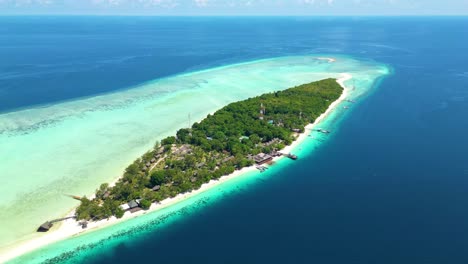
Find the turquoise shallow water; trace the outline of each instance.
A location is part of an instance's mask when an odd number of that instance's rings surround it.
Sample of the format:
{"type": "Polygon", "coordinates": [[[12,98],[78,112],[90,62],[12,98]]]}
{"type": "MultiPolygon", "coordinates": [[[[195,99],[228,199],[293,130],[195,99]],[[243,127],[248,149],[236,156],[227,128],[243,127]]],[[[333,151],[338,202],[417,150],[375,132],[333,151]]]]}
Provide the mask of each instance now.
{"type": "MultiPolygon", "coordinates": [[[[176,129],[188,125],[188,114],[198,121],[211,112],[230,102],[312,81],[330,77],[339,78],[343,72],[350,72],[354,77],[346,83],[351,89],[348,98],[359,101],[371,91],[378,79],[389,73],[388,67],[378,63],[341,56],[333,63],[316,59],[322,55],[283,57],[232,65],[160,79],[125,91],[39,108],[0,115],[0,143],[8,147],[0,149],[0,156],[11,157],[0,165],[6,171],[15,177],[8,178],[10,188],[0,187],[6,195],[1,207],[0,221],[15,214],[17,222],[11,222],[12,226],[3,226],[6,237],[1,238],[4,245],[23,237],[38,236],[32,232],[41,221],[60,216],[74,206],[76,202],[63,198],[62,193],[89,194],[101,183],[115,179],[127,164],[151,147],[155,140],[174,133],[176,129]],[[37,170],[24,174],[28,169],[20,165],[27,159],[37,170]],[[17,230],[10,227],[18,227],[20,221],[22,229],[17,230]],[[9,207],[13,202],[17,207],[9,207]],[[34,181],[29,180],[33,173],[34,181]]],[[[61,242],[22,257],[16,261],[40,262],[45,260],[56,261],[57,257],[63,260],[74,254],[74,260],[92,253],[100,247],[116,245],[122,240],[143,238],[146,234],[177,221],[181,216],[189,216],[199,209],[225,196],[242,190],[260,182],[273,173],[292,163],[283,159],[266,173],[252,173],[235,179],[171,207],[104,229],[61,242]]],[[[326,136],[314,132],[294,151],[301,156],[310,154],[326,140],[326,136]]],[[[319,125],[338,130],[338,123],[353,108],[345,109],[342,104],[319,125]]]]}

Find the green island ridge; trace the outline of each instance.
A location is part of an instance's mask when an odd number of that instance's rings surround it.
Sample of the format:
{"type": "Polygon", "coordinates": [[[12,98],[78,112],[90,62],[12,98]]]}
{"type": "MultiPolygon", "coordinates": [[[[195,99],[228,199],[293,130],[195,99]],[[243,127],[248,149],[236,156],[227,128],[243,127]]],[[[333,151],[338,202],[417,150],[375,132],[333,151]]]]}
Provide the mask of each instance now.
{"type": "Polygon", "coordinates": [[[191,127],[178,130],[175,136],[168,137],[155,144],[154,148],[143,155],[126,168],[123,176],[112,187],[105,183],[100,186],[93,199],[79,198],[81,203],[75,212],[77,220],[94,221],[115,217],[120,218],[128,211],[147,210],[152,204],[185,192],[198,189],[204,184],[256,163],[259,165],[271,161],[272,157],[280,155],[278,151],[291,144],[300,133],[304,132],[304,126],[314,122],[342,94],[343,89],[335,79],[326,79],[275,92],[266,94],[227,105],[191,127]]]}

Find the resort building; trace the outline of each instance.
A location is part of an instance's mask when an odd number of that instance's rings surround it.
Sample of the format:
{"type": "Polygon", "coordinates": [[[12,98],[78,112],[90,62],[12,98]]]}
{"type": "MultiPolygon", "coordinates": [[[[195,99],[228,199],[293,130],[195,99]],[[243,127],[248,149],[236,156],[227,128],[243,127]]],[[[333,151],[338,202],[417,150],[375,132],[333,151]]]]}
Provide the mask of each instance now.
{"type": "Polygon", "coordinates": [[[267,154],[263,153],[259,153],[253,157],[254,161],[259,165],[272,161],[273,157],[267,154]]]}
{"type": "Polygon", "coordinates": [[[134,212],[142,209],[139,207],[139,203],[135,200],[131,200],[131,201],[125,204],[121,205],[120,206],[121,209],[125,211],[126,211],[134,212]]]}

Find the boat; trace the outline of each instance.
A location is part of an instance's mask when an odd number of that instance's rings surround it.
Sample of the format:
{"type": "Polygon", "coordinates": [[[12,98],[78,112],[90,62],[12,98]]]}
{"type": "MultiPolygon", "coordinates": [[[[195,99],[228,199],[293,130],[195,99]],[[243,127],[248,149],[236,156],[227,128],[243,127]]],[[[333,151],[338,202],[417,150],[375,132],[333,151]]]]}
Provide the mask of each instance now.
{"type": "Polygon", "coordinates": [[[331,131],[320,128],[319,127],[316,131],[327,134],[331,132],[331,131]]]}

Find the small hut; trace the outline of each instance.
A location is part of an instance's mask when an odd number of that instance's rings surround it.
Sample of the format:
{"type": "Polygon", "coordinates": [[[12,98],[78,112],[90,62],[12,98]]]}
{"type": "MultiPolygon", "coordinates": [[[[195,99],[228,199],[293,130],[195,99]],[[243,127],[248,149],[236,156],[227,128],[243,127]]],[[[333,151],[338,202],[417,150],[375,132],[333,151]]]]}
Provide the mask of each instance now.
{"type": "Polygon", "coordinates": [[[129,211],[132,213],[142,210],[141,206],[140,208],[139,205],[139,201],[135,200],[131,200],[129,203],[128,201],[129,211]]]}
{"type": "Polygon", "coordinates": [[[152,190],[155,191],[159,191],[161,186],[159,185],[157,185],[153,187],[152,190]]]}
{"type": "Polygon", "coordinates": [[[52,227],[53,225],[54,224],[48,221],[44,223],[37,229],[37,232],[46,232],[50,230],[52,227]]]}
{"type": "Polygon", "coordinates": [[[157,152],[156,155],[160,155],[160,154],[164,153],[164,147],[160,147],[157,152]]]}
{"type": "Polygon", "coordinates": [[[132,201],[128,202],[128,205],[129,209],[132,209],[139,206],[139,204],[134,200],[130,200],[132,201]]]}

